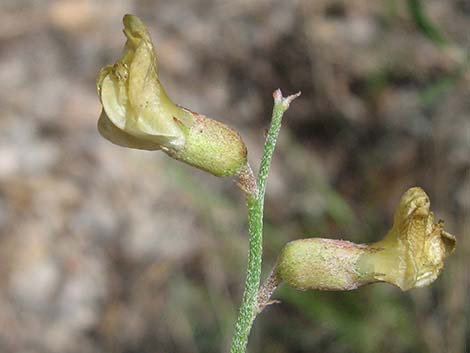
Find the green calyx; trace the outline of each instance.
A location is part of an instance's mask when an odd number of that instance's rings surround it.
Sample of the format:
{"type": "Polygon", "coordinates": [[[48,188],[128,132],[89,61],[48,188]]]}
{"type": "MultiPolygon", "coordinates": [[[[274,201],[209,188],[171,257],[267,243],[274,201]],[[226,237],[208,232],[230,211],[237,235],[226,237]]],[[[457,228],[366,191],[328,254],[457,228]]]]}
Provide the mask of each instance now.
{"type": "Polygon", "coordinates": [[[185,144],[182,149],[176,150],[172,149],[164,150],[167,154],[176,159],[220,177],[236,175],[247,164],[247,149],[240,136],[236,131],[221,123],[193,112],[194,116],[194,122],[190,129],[187,131],[185,144]]]}
{"type": "Polygon", "coordinates": [[[276,276],[280,282],[285,282],[295,289],[304,290],[351,290],[356,288],[369,282],[372,278],[359,274],[356,269],[356,264],[358,260],[365,251],[366,246],[352,243],[347,241],[329,239],[313,238],[293,241],[287,244],[282,251],[276,267],[276,276]]]}

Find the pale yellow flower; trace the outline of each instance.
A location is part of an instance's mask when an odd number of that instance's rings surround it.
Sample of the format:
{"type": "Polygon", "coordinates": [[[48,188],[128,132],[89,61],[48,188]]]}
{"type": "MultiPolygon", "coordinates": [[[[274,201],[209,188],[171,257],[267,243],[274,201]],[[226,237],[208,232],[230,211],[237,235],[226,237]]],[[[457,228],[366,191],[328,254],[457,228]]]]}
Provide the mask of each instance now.
{"type": "Polygon", "coordinates": [[[142,21],[135,16],[125,15],[123,20],[124,26],[124,33],[127,39],[122,57],[114,65],[106,66],[100,71],[97,81],[97,88],[103,108],[98,124],[98,128],[103,137],[120,146],[148,150],[161,150],[172,157],[218,176],[235,175],[246,165],[246,147],[238,133],[221,123],[174,104],[167,95],[158,78],[157,63],[154,47],[149,33],[142,21]]]}
{"type": "Polygon", "coordinates": [[[397,286],[403,290],[425,286],[436,280],[443,268],[445,258],[454,251],[456,240],[454,236],[443,230],[443,221],[434,224],[434,216],[430,209],[430,200],[421,188],[415,187],[408,190],[402,197],[395,213],[393,227],[382,240],[369,245],[352,243],[347,241],[317,238],[303,239],[290,242],[285,246],[280,255],[275,270],[275,276],[279,282],[285,282],[297,289],[344,290],[351,290],[370,283],[383,281],[397,286]]]}
{"type": "Polygon", "coordinates": [[[358,264],[358,270],[363,272],[372,273],[375,280],[384,281],[394,284],[403,290],[407,290],[416,287],[423,287],[435,281],[443,268],[445,258],[454,251],[456,240],[454,236],[443,230],[443,220],[435,224],[434,215],[430,210],[430,201],[423,189],[415,187],[408,190],[402,197],[395,214],[393,227],[382,240],[369,246],[367,251],[358,264]]]}
{"type": "MultiPolygon", "coordinates": [[[[158,79],[156,56],[150,36],[145,26],[136,16],[126,15],[123,20],[124,24],[124,33],[127,39],[122,57],[114,65],[105,67],[100,71],[97,82],[98,91],[103,107],[103,113],[100,118],[100,131],[105,130],[106,138],[110,137],[109,132],[115,127],[123,133],[135,138],[130,140],[136,148],[150,149],[165,148],[181,148],[185,142],[185,133],[192,125],[194,120],[191,113],[175,105],[168,97],[158,79]]],[[[120,145],[123,134],[119,134],[116,142],[120,145]]],[[[126,139],[122,145],[127,145],[130,141],[126,139]]]]}

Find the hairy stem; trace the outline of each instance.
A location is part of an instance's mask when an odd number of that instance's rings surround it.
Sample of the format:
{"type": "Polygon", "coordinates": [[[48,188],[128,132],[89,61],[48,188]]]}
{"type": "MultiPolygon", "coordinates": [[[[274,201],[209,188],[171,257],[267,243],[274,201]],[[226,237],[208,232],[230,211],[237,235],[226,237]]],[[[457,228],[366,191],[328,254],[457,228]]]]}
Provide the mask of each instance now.
{"type": "Polygon", "coordinates": [[[284,98],[281,92],[278,88],[273,94],[274,102],[271,125],[265,142],[263,155],[256,184],[257,188],[251,192],[245,192],[247,201],[248,213],[249,249],[247,270],[244,293],[238,317],[235,324],[235,330],[230,351],[232,353],[245,353],[249,335],[254,320],[258,312],[258,292],[260,284],[262,257],[263,225],[263,219],[264,201],[267,179],[269,172],[272,157],[281,125],[283,114],[288,108],[290,103],[301,94],[299,93],[284,98]]]}

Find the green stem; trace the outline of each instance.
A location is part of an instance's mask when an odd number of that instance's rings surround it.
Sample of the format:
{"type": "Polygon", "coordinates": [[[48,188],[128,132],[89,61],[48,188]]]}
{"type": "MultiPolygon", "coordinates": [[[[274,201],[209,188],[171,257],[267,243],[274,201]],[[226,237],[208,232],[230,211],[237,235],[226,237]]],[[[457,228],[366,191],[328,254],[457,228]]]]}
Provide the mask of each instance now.
{"type": "Polygon", "coordinates": [[[265,142],[263,155],[257,180],[257,189],[251,193],[247,192],[246,196],[248,211],[249,248],[247,272],[243,297],[237,320],[235,324],[235,330],[230,351],[232,353],[245,353],[251,328],[258,311],[258,301],[257,297],[260,284],[262,257],[263,221],[264,200],[267,180],[273,154],[280,129],[283,115],[288,108],[290,103],[301,94],[299,93],[284,98],[281,92],[278,88],[273,94],[274,102],[271,125],[265,142]]]}

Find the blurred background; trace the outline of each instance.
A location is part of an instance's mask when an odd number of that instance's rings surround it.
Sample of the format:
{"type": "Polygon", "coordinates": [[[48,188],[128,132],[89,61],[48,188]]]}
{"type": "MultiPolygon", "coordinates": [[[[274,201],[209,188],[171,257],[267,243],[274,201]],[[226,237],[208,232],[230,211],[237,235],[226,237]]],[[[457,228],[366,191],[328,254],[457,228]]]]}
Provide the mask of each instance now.
{"type": "Polygon", "coordinates": [[[246,212],[242,195],[230,179],[219,179],[174,161],[160,153],[129,150],[112,145],[97,134],[96,123],[101,110],[94,83],[99,68],[118,59],[124,43],[121,19],[126,12],[138,15],[148,24],[158,52],[160,79],[175,102],[234,126],[246,140],[252,165],[257,166],[272,109],[272,91],[279,87],[287,94],[303,91],[286,114],[267,192],[264,274],[268,273],[284,243],[292,239],[319,236],[367,242],[379,240],[391,226],[394,208],[405,189],[418,184],[429,193],[436,216],[445,220],[447,230],[458,237],[457,251],[449,258],[442,276],[432,286],[403,293],[390,285],[376,284],[351,292],[299,292],[283,287],[274,294],[283,304],[270,306],[257,319],[250,343],[251,352],[268,353],[443,352],[462,353],[470,351],[469,313],[470,219],[470,75],[466,53],[470,45],[470,3],[466,0],[427,0],[424,8],[417,0],[355,1],[337,0],[174,0],[170,1],[2,0],[0,7],[0,351],[6,353],[148,353],[171,352],[198,353],[227,352],[243,287],[247,248],[246,212]]]}

